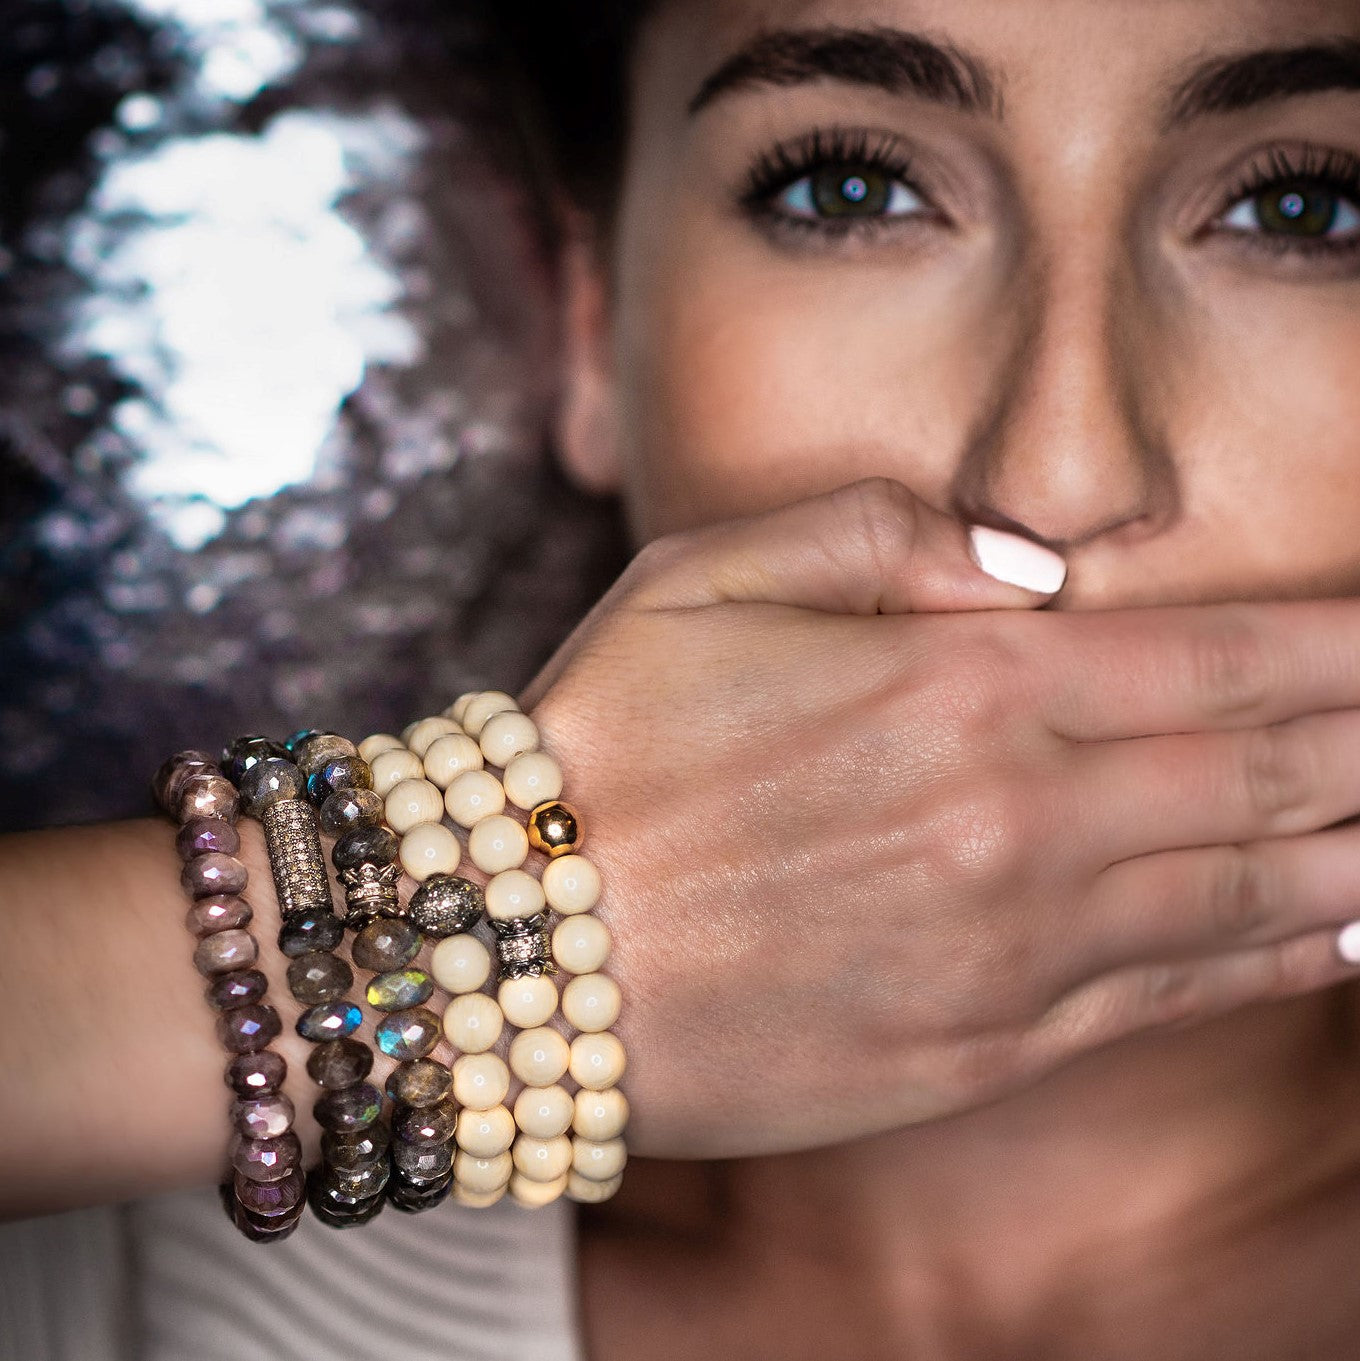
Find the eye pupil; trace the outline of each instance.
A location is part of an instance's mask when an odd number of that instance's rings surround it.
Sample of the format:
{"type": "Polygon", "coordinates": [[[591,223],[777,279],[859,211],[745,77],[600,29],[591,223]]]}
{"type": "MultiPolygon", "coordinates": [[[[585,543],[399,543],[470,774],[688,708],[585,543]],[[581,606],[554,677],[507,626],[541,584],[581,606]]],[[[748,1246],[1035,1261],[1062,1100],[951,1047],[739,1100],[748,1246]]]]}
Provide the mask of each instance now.
{"type": "Polygon", "coordinates": [[[1288,192],[1281,197],[1279,207],[1282,215],[1290,219],[1298,219],[1307,211],[1307,202],[1304,196],[1297,192],[1288,192]]]}
{"type": "Polygon", "coordinates": [[[823,217],[851,216],[866,217],[882,215],[887,207],[894,182],[892,177],[880,170],[865,166],[849,167],[826,166],[811,175],[812,200],[818,214],[823,217]]]}
{"type": "Polygon", "coordinates": [[[1260,194],[1257,200],[1256,211],[1259,225],[1268,232],[1299,237],[1326,237],[1336,224],[1340,209],[1341,197],[1327,186],[1307,183],[1296,183],[1273,188],[1260,194]]]}
{"type": "Polygon", "coordinates": [[[845,198],[857,203],[867,197],[869,191],[868,186],[863,178],[859,176],[850,176],[844,181],[841,191],[845,198]]]}

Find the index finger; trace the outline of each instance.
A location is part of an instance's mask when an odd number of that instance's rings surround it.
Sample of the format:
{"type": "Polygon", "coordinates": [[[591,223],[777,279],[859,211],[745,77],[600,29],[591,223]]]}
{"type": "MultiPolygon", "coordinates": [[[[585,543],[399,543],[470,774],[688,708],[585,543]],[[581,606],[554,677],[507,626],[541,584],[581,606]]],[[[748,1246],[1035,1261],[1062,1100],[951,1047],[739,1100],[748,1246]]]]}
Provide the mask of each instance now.
{"type": "Polygon", "coordinates": [[[1087,613],[1050,613],[1029,617],[1055,627],[1046,639],[1040,703],[1053,731],[1072,740],[1091,741],[1259,726],[1311,713],[1360,706],[1360,600],[1323,600],[1146,607],[1087,613]]]}

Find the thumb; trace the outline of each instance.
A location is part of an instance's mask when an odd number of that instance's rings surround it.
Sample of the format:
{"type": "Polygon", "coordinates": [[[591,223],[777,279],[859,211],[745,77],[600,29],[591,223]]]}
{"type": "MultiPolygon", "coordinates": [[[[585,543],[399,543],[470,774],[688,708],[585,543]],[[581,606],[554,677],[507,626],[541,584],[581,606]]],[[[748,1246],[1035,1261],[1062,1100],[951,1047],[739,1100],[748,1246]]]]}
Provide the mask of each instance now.
{"type": "Polygon", "coordinates": [[[632,604],[658,608],[685,608],[731,601],[775,603],[828,612],[862,614],[1035,608],[1062,587],[1067,567],[1061,556],[1030,540],[984,526],[968,526],[926,504],[902,484],[888,478],[870,478],[777,509],[659,540],[632,604]]]}

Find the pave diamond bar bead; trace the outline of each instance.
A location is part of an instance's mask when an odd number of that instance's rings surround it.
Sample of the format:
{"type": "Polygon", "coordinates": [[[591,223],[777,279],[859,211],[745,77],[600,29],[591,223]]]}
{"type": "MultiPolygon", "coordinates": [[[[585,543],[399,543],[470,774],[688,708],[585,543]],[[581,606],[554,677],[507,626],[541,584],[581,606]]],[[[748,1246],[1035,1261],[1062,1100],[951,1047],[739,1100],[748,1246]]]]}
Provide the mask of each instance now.
{"type": "Polygon", "coordinates": [[[287,798],[270,804],[261,814],[268,855],[275,882],[281,914],[284,919],[301,913],[333,911],[333,900],[320,839],[316,811],[302,799],[287,798]]]}

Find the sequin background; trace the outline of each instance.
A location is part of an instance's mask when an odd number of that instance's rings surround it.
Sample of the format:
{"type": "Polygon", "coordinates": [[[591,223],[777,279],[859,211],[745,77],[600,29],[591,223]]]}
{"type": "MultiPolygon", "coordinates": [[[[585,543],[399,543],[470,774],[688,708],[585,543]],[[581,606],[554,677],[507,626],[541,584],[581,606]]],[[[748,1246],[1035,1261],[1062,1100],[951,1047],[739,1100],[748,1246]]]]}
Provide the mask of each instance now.
{"type": "Polygon", "coordinates": [[[280,733],[306,723],[352,733],[401,725],[471,685],[521,686],[621,567],[625,550],[617,508],[568,490],[543,451],[551,351],[549,288],[527,192],[486,52],[456,6],[434,0],[0,0],[0,827],[12,829],[147,812],[146,778],[166,753],[252,731],[280,733]]]}

